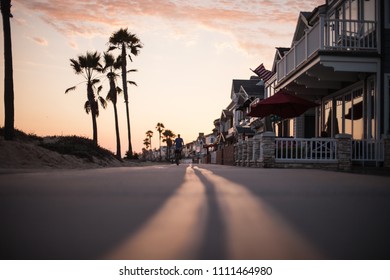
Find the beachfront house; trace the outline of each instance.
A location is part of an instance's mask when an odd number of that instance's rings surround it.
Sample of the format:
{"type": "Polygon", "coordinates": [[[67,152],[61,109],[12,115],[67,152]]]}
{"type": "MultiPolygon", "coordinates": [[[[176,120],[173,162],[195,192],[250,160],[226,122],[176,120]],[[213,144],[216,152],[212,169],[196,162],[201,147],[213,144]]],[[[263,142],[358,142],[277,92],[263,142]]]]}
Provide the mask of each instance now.
{"type": "MultiPolygon", "coordinates": [[[[273,133],[265,132],[255,136],[255,143],[237,145],[237,150],[253,149],[253,156],[245,159],[246,165],[273,166],[301,163],[306,164],[320,163],[331,166],[347,169],[353,164],[389,165],[389,120],[390,56],[390,32],[390,1],[380,0],[327,0],[325,4],[315,8],[312,12],[300,12],[291,46],[287,48],[278,48],[275,56],[274,69],[275,75],[266,82],[265,99],[280,91],[287,92],[307,100],[315,101],[319,105],[296,117],[284,119],[274,115],[267,116],[272,121],[273,133]],[[270,145],[264,146],[269,141],[270,145]]],[[[250,105],[255,107],[258,100],[250,105]]],[[[239,151],[238,158],[243,155],[239,151]]]]}

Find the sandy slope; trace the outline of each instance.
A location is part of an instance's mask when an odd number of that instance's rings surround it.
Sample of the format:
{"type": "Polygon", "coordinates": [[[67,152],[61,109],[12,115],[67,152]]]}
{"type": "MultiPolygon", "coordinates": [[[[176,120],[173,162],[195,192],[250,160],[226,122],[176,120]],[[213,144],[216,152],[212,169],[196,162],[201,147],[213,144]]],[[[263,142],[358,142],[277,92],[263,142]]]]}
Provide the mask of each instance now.
{"type": "Polygon", "coordinates": [[[68,155],[63,155],[39,146],[37,141],[22,141],[18,140],[14,141],[6,141],[0,136],[0,169],[22,169],[63,168],[68,169],[91,168],[95,168],[109,166],[123,166],[123,163],[114,159],[104,160],[93,158],[93,162],[88,160],[68,155]]]}

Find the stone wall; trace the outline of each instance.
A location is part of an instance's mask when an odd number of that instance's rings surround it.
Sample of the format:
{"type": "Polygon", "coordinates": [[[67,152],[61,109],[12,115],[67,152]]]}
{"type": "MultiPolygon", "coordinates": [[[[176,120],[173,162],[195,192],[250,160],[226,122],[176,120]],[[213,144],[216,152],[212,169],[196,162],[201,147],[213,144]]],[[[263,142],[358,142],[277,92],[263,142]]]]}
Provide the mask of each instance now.
{"type": "Polygon", "coordinates": [[[234,165],[235,162],[234,157],[234,147],[233,145],[229,145],[229,146],[224,147],[224,165],[234,165]]]}
{"type": "Polygon", "coordinates": [[[221,148],[218,150],[217,151],[216,160],[217,164],[224,165],[235,165],[235,162],[234,157],[235,159],[234,151],[234,147],[233,145],[229,145],[221,148]]]}
{"type": "Polygon", "coordinates": [[[350,170],[352,167],[352,156],[351,158],[352,152],[352,136],[349,134],[337,134],[335,137],[337,141],[336,147],[337,145],[336,157],[338,160],[338,169],[343,170],[350,170]]]}

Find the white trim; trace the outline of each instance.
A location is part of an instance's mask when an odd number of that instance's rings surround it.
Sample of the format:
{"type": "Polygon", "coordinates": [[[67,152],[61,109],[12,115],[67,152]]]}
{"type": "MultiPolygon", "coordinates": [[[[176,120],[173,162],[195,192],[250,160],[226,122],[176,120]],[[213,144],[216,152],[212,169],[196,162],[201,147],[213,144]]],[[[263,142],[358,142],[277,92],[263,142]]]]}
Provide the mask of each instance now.
{"type": "Polygon", "coordinates": [[[379,68],[380,59],[376,58],[360,57],[361,56],[350,57],[326,56],[322,55],[320,58],[320,64],[327,67],[332,67],[335,71],[358,72],[374,73],[378,73],[379,68]]]}

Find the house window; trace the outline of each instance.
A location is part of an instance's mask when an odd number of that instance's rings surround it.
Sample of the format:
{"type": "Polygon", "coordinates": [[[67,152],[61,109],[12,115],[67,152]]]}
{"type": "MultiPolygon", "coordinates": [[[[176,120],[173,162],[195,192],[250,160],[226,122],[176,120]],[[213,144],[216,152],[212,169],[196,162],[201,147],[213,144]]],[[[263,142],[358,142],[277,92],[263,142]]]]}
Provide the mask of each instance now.
{"type": "Polygon", "coordinates": [[[344,113],[344,103],[342,95],[341,97],[336,98],[336,105],[335,109],[336,117],[335,117],[333,125],[334,125],[333,130],[333,136],[342,133],[344,133],[345,126],[344,125],[343,119],[344,113]]]}
{"type": "Polygon", "coordinates": [[[390,29],[390,5],[389,1],[385,1],[384,3],[385,9],[384,13],[385,21],[385,28],[390,29]]]}
{"type": "Polygon", "coordinates": [[[346,112],[345,119],[346,122],[350,119],[352,131],[351,133],[353,139],[363,139],[364,137],[364,127],[363,118],[364,114],[363,109],[364,108],[363,103],[363,88],[360,88],[355,90],[351,92],[352,101],[351,113],[352,114],[348,115],[349,112],[346,112]]]}
{"type": "MultiPolygon", "coordinates": [[[[363,1],[363,19],[366,21],[375,21],[376,19],[376,5],[375,0],[368,0],[363,1]]],[[[385,2],[388,3],[388,1],[385,2]]]]}
{"type": "Polygon", "coordinates": [[[376,116],[376,110],[377,112],[375,101],[375,94],[376,90],[375,85],[375,80],[373,79],[369,79],[367,83],[367,96],[366,105],[367,103],[366,110],[367,114],[368,130],[367,128],[369,135],[368,133],[367,138],[376,138],[376,132],[378,120],[376,116]]]}
{"type": "Polygon", "coordinates": [[[329,137],[333,137],[334,136],[333,131],[333,117],[332,106],[333,108],[332,100],[327,100],[324,107],[324,118],[322,124],[323,122],[323,127],[322,131],[326,132],[326,133],[329,137]]]}
{"type": "Polygon", "coordinates": [[[385,83],[384,92],[384,132],[386,135],[390,135],[390,72],[389,74],[385,74],[384,83],[385,83]]]}
{"type": "Polygon", "coordinates": [[[352,95],[353,94],[349,93],[344,96],[345,119],[344,126],[345,127],[344,130],[346,134],[349,134],[353,135],[353,129],[352,131],[353,125],[353,120],[355,115],[352,99],[352,95]]]}
{"type": "Polygon", "coordinates": [[[333,104],[332,100],[328,100],[325,104],[324,118],[322,131],[325,131],[330,138],[340,133],[351,134],[353,139],[364,139],[364,120],[366,104],[363,100],[363,87],[358,87],[350,91],[349,91],[335,98],[333,104]]]}

